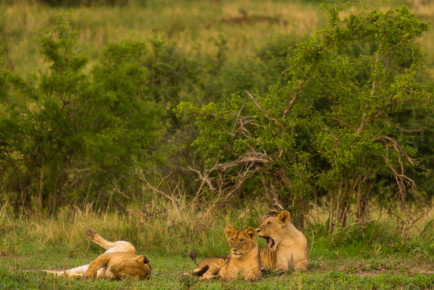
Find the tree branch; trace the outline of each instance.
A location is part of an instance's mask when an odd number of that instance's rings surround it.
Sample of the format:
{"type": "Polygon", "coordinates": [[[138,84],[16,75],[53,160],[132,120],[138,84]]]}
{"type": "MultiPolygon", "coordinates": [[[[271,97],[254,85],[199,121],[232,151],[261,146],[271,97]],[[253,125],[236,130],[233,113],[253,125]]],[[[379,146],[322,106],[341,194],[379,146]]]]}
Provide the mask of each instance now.
{"type": "Polygon", "coordinates": [[[390,120],[385,116],[383,116],[385,120],[386,121],[393,126],[399,130],[403,132],[410,133],[422,133],[424,131],[424,127],[423,127],[419,129],[414,130],[406,129],[393,122],[390,120]]]}
{"type": "Polygon", "coordinates": [[[249,97],[254,103],[263,113],[265,117],[271,121],[272,121],[280,127],[280,129],[284,130],[284,126],[276,119],[269,114],[269,113],[265,111],[262,107],[257,101],[250,93],[251,92],[247,91],[246,92],[249,97]]]}

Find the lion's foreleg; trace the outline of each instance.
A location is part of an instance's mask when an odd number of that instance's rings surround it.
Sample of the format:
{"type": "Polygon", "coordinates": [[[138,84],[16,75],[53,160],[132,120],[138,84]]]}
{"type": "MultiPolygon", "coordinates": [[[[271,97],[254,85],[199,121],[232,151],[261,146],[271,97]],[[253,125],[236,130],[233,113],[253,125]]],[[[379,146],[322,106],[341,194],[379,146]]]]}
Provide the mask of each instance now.
{"type": "Polygon", "coordinates": [[[259,264],[258,267],[254,267],[250,269],[245,277],[245,280],[251,281],[255,281],[261,278],[262,277],[262,273],[260,269],[259,264]]]}
{"type": "Polygon", "coordinates": [[[308,263],[307,260],[303,260],[301,261],[300,261],[295,265],[294,270],[301,271],[307,271],[307,267],[308,263]]]}
{"type": "Polygon", "coordinates": [[[282,258],[277,258],[276,264],[276,268],[278,271],[285,272],[288,270],[288,261],[286,259],[282,258]]]}
{"type": "Polygon", "coordinates": [[[108,254],[102,254],[90,263],[87,270],[85,271],[84,275],[85,277],[96,276],[98,270],[101,268],[106,266],[110,259],[110,255],[108,254]]]}

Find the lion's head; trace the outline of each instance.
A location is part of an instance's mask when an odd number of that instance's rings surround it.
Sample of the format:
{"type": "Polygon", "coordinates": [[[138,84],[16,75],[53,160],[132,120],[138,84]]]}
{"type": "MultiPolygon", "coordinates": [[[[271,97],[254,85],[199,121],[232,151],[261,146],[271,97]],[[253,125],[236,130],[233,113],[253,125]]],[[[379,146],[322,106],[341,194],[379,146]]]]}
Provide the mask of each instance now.
{"type": "Polygon", "coordinates": [[[253,248],[257,245],[255,239],[255,229],[251,227],[244,229],[235,230],[234,228],[228,225],[225,229],[225,233],[227,237],[231,247],[231,258],[240,258],[247,254],[253,248]]]}
{"type": "Polygon", "coordinates": [[[131,258],[119,263],[112,265],[110,270],[113,274],[115,278],[121,279],[127,277],[125,276],[130,276],[136,279],[142,279],[149,278],[151,271],[151,267],[149,263],[150,262],[149,258],[145,255],[141,255],[131,258]]]}
{"type": "Polygon", "coordinates": [[[283,234],[284,234],[283,227],[289,222],[290,214],[287,210],[283,210],[277,215],[272,215],[266,216],[260,225],[256,230],[258,236],[267,240],[267,245],[271,250],[275,250],[284,237],[283,234]]]}

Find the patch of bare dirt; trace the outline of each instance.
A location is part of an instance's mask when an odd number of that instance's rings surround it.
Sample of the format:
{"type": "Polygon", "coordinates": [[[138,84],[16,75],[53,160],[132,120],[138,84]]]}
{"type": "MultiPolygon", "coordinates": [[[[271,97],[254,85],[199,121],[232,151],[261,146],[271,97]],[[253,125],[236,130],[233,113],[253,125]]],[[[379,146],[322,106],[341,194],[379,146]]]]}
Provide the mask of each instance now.
{"type": "Polygon", "coordinates": [[[400,262],[391,266],[387,264],[383,265],[373,266],[368,264],[362,263],[351,265],[347,264],[336,267],[339,272],[350,274],[357,274],[363,277],[368,276],[377,276],[385,273],[400,274],[404,273],[411,274],[419,274],[434,275],[434,263],[425,262],[407,261],[400,261],[400,262]]]}
{"type": "Polygon", "coordinates": [[[242,16],[222,19],[221,21],[226,24],[242,24],[263,23],[267,23],[271,24],[278,23],[282,21],[286,25],[286,21],[282,20],[281,18],[277,16],[259,15],[251,15],[243,14],[242,16]]]}
{"type": "Polygon", "coordinates": [[[17,260],[23,260],[27,258],[23,256],[9,256],[5,254],[4,255],[0,255],[0,258],[8,259],[17,260]]]}
{"type": "Polygon", "coordinates": [[[412,274],[422,274],[433,275],[434,273],[434,263],[428,263],[430,262],[424,263],[419,263],[412,261],[405,261],[399,266],[407,268],[408,272],[410,272],[412,274]]]}

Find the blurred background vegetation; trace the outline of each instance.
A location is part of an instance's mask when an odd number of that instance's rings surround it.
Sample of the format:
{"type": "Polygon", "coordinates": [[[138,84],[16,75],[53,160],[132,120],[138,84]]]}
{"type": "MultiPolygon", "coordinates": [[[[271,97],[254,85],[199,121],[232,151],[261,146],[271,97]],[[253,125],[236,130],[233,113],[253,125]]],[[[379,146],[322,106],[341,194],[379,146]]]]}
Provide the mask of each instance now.
{"type": "MultiPolygon", "coordinates": [[[[362,191],[377,210],[388,209],[391,217],[404,208],[410,211],[400,227],[401,231],[410,229],[419,218],[413,214],[431,206],[434,189],[433,165],[434,131],[432,100],[434,69],[434,31],[432,23],[427,24],[421,37],[416,37],[406,51],[397,51],[397,70],[414,69],[414,91],[425,92],[425,99],[417,106],[402,107],[386,114],[399,129],[387,128],[388,135],[406,150],[406,155],[391,157],[397,159],[410,155],[412,162],[402,162],[403,172],[415,183],[404,197],[396,195],[400,189],[395,176],[382,169],[361,177],[330,177],[330,162],[318,157],[324,149],[311,137],[319,132],[302,129],[286,141],[296,143],[293,155],[277,155],[292,165],[279,178],[260,170],[237,187],[237,174],[233,175],[231,194],[212,185],[221,177],[218,172],[206,172],[212,162],[230,162],[242,157],[249,146],[241,142],[227,146],[223,139],[212,134],[233,126],[212,117],[228,106],[239,109],[248,91],[270,108],[276,102],[259,96],[282,95],[296,76],[287,77],[295,55],[303,50],[299,46],[330,22],[321,1],[173,0],[5,0],[0,5],[0,180],[1,202],[9,207],[3,211],[17,216],[56,215],[73,205],[82,210],[90,204],[95,210],[108,209],[143,217],[160,213],[163,207],[155,204],[159,199],[170,202],[178,212],[204,209],[247,208],[259,202],[266,208],[275,197],[293,212],[298,226],[303,227],[309,211],[318,206],[333,212],[327,221],[329,233],[333,233],[332,223],[345,228],[350,221],[363,223],[373,218],[360,219],[362,191]],[[413,47],[420,47],[421,55],[414,55],[413,47]],[[218,155],[229,148],[235,153],[218,155]],[[192,206],[179,205],[180,200],[192,206]]],[[[427,0],[395,1],[377,4],[366,1],[365,5],[379,7],[382,12],[405,4],[423,22],[434,18],[434,2],[427,0]]],[[[354,63],[364,57],[374,57],[378,46],[356,41],[335,54],[354,63]]],[[[362,62],[359,70],[352,75],[361,84],[370,82],[369,66],[362,62]]],[[[318,112],[326,112],[332,105],[324,98],[315,103],[318,112]]],[[[326,92],[314,87],[305,95],[326,94],[335,88],[328,88],[326,92]]],[[[343,124],[329,123],[330,128],[341,129],[343,124]]],[[[351,2],[345,16],[358,3],[351,2]]],[[[326,2],[343,6],[340,0],[326,2]]],[[[364,217],[370,214],[362,208],[364,217]]],[[[277,169],[275,162],[270,168],[277,169]]]]}

